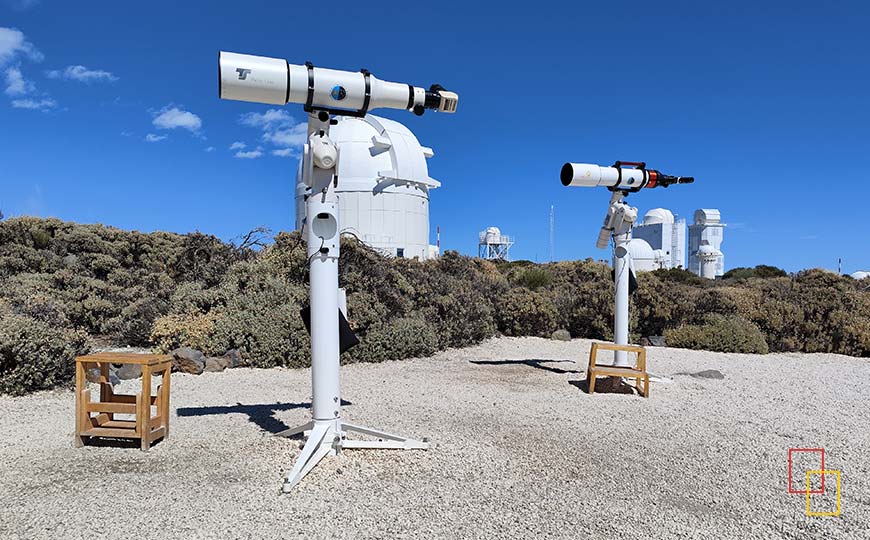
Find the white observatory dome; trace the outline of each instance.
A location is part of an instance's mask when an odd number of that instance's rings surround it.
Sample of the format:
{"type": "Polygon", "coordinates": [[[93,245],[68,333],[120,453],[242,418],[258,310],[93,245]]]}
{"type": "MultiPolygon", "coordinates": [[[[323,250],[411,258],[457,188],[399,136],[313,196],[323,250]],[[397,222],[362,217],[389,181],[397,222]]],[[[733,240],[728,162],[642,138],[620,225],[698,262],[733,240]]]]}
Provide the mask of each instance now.
{"type": "Polygon", "coordinates": [[[870,278],[870,272],[866,271],[857,271],[853,273],[852,272],[851,277],[856,280],[861,280],[865,279],[870,278]]]}
{"type": "Polygon", "coordinates": [[[644,216],[643,225],[648,225],[661,224],[665,223],[670,224],[674,223],[675,218],[672,212],[663,208],[656,208],[648,211],[644,216]]]}
{"type": "Polygon", "coordinates": [[[627,248],[631,258],[632,267],[635,272],[650,271],[661,268],[663,256],[661,250],[654,250],[648,242],[642,239],[634,238],[628,242],[627,248]]]}
{"type": "Polygon", "coordinates": [[[483,239],[486,243],[495,244],[500,243],[501,239],[501,233],[499,227],[488,227],[484,232],[483,239]]]}
{"type": "MultiPolygon", "coordinates": [[[[433,156],[432,149],[421,146],[412,132],[399,122],[367,114],[364,118],[337,117],[337,124],[331,127],[329,135],[339,149],[339,159],[336,167],[341,233],[355,236],[368,245],[386,254],[399,257],[427,259],[432,252],[429,245],[429,190],[440,186],[439,182],[429,177],[426,159],[433,156]]],[[[296,183],[296,228],[301,229],[305,213],[305,187],[301,180],[301,160],[296,183]]]]}

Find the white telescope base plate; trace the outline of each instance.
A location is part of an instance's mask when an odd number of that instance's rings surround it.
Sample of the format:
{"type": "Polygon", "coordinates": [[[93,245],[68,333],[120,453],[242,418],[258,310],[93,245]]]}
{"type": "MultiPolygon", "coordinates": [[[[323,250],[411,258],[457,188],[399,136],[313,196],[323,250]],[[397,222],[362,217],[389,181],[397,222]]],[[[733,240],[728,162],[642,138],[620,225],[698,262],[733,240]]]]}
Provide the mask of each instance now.
{"type": "Polygon", "coordinates": [[[370,428],[337,420],[312,420],[300,426],[277,433],[276,436],[291,437],[302,433],[307,436],[307,440],[293,467],[285,476],[282,491],[287,494],[326,456],[335,456],[343,449],[389,449],[404,450],[415,449],[428,450],[430,446],[426,440],[420,441],[370,428]],[[349,431],[376,438],[375,440],[347,439],[349,431]]]}

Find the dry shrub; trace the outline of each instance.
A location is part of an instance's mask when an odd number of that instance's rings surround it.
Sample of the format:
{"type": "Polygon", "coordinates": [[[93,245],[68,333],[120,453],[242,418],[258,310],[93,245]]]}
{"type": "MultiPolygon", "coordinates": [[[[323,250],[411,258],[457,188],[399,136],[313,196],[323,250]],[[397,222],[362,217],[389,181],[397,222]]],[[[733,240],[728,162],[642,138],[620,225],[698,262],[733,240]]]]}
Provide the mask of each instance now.
{"type": "Polygon", "coordinates": [[[29,317],[8,313],[0,314],[0,393],[18,395],[62,385],[69,386],[73,381],[75,370],[74,357],[86,351],[86,336],[84,332],[67,329],[57,328],[49,324],[29,317]]]}
{"type": "Polygon", "coordinates": [[[716,351],[723,352],[767,354],[768,346],[761,331],[752,323],[738,316],[726,316],[714,314],[709,314],[704,319],[702,323],[685,325],[665,330],[665,338],[668,345],[673,347],[716,351]]]}
{"type": "Polygon", "coordinates": [[[557,319],[558,315],[552,301],[547,296],[522,288],[517,288],[509,291],[496,299],[495,305],[499,331],[508,336],[528,336],[526,335],[549,337],[556,328],[557,319]]]}

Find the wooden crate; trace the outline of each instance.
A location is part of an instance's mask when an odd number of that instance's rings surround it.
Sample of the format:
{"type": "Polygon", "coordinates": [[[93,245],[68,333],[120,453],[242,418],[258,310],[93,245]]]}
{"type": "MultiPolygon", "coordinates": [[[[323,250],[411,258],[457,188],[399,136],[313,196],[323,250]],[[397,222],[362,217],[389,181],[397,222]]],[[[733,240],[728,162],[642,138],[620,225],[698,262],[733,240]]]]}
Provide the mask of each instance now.
{"type": "Polygon", "coordinates": [[[644,347],[629,345],[618,345],[610,343],[601,343],[595,342],[591,347],[587,372],[588,391],[590,395],[594,393],[595,381],[598,376],[609,376],[631,378],[636,380],[635,387],[644,398],[649,398],[649,376],[646,370],[646,356],[644,347]],[[597,365],[596,360],[598,350],[626,351],[637,355],[637,362],[635,367],[618,367],[611,365],[597,365]],[[640,387],[643,380],[643,389],[640,387]]]}
{"type": "Polygon", "coordinates": [[[116,353],[97,353],[76,358],[76,424],[74,444],[78,447],[83,446],[85,437],[105,437],[139,439],[143,451],[150,450],[151,443],[161,438],[167,439],[169,435],[170,380],[171,357],[167,355],[116,353]],[[140,365],[142,372],[142,390],[135,395],[115,394],[109,379],[110,367],[114,363],[140,365]],[[100,392],[99,401],[91,401],[90,390],[86,388],[86,371],[94,366],[100,369],[100,392]],[[151,395],[152,375],[161,375],[162,379],[155,396],[151,395]],[[114,414],[135,414],[135,420],[115,420],[114,414]],[[156,416],[151,416],[151,406],[156,406],[156,416]]]}

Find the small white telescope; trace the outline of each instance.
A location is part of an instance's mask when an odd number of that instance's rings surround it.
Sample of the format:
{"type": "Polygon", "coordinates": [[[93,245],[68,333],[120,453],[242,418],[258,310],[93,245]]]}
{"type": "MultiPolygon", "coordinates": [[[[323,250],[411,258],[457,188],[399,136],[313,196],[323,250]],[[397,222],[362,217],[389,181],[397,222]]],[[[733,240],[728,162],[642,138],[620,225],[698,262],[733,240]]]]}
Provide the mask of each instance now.
{"type": "Polygon", "coordinates": [[[458,104],[458,95],[445,89],[439,85],[432,85],[429,90],[406,84],[383,81],[370,74],[367,70],[353,72],[314,67],[309,61],[305,65],[289,64],[288,60],[225,52],[219,52],[219,98],[279,105],[294,103],[304,104],[306,112],[316,109],[338,115],[363,117],[370,109],[382,108],[410,110],[420,116],[427,109],[455,114],[458,104]]]}
{"type": "MultiPolygon", "coordinates": [[[[627,346],[629,337],[629,294],[630,282],[633,281],[631,255],[628,248],[632,237],[632,229],[637,217],[637,208],[628,205],[624,200],[628,195],[644,188],[667,187],[673,184],[694,183],[694,177],[680,177],[668,175],[655,170],[646,169],[646,164],[642,162],[627,162],[617,161],[613,166],[605,167],[593,164],[565,163],[561,169],[560,178],[563,185],[577,187],[607,187],[612,193],[607,213],[604,219],[596,244],[599,249],[605,249],[612,240],[613,246],[613,262],[615,286],[614,333],[614,344],[627,346]]],[[[614,365],[620,367],[629,367],[626,351],[614,351],[614,365]]]]}
{"type": "Polygon", "coordinates": [[[644,162],[625,162],[617,161],[612,167],[605,167],[593,164],[565,163],[560,174],[562,185],[576,187],[592,187],[603,186],[613,191],[618,190],[629,192],[634,192],[644,188],[667,187],[673,184],[694,183],[694,177],[680,177],[668,175],[655,170],[647,170],[644,162]],[[635,168],[623,167],[627,165],[635,168]]]}

